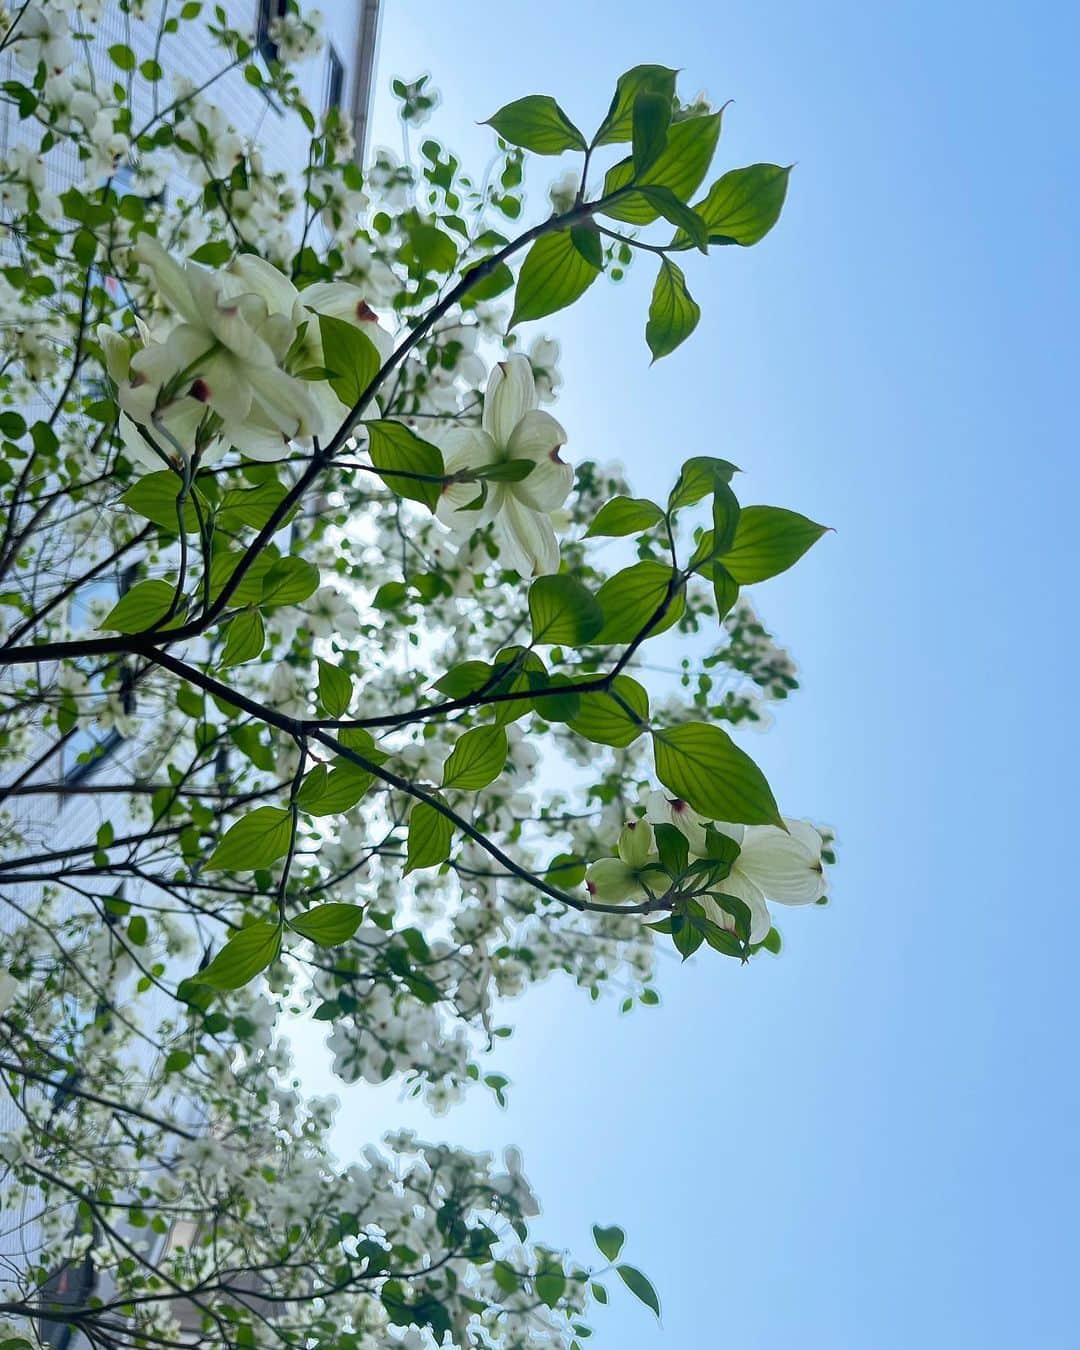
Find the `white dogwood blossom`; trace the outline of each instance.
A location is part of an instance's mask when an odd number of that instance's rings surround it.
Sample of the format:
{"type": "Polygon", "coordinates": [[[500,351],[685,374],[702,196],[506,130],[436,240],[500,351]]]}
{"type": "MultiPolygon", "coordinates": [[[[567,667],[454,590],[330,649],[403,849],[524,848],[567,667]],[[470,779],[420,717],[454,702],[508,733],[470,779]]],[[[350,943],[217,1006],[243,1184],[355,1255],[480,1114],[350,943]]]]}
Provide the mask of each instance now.
{"type": "Polygon", "coordinates": [[[481,428],[455,428],[444,436],[444,461],[447,474],[493,467],[517,460],[533,465],[527,476],[518,480],[492,481],[488,486],[486,503],[473,510],[478,493],[475,482],[446,483],[438,507],[439,518],[461,537],[492,521],[503,562],[524,576],[549,574],[559,570],[559,549],[550,515],[564,504],[573,484],[573,469],[559,455],[567,437],[563,427],[549,414],[539,410],[535,381],[529,361],[525,356],[513,355],[496,365],[488,381],[481,428]]]}

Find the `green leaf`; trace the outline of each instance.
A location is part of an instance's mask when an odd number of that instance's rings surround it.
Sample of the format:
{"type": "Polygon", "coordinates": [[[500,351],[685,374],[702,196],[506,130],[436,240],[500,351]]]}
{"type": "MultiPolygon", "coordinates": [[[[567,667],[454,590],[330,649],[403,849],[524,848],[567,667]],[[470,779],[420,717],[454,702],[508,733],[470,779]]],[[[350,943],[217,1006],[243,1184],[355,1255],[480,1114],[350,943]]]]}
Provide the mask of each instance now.
{"type": "Polygon", "coordinates": [[[738,599],[739,585],[722,564],[715,561],[711,566],[714,596],[717,609],[717,618],[722,619],[729,613],[738,599]]]}
{"type": "Polygon", "coordinates": [[[735,466],[724,460],[708,456],[696,456],[684,462],[679,477],[669,497],[669,510],[675,510],[696,503],[713,490],[717,482],[729,483],[734,473],[739,471],[735,466]]]}
{"type": "Polygon", "coordinates": [[[291,834],[291,814],[288,809],[262,805],[237,821],[228,829],[206,864],[207,869],[246,871],[266,866],[285,855],[288,850],[291,834]]]}
{"type": "Polygon", "coordinates": [[[554,99],[545,95],[532,95],[514,101],[504,106],[487,121],[504,140],[539,154],[556,155],[569,149],[586,150],[586,143],[581,133],[572,123],[554,99]]]}
{"type": "Polygon", "coordinates": [[[704,222],[691,207],[680,201],[670,189],[658,186],[640,188],[640,195],[667,220],[684,230],[698,249],[705,254],[708,250],[708,231],[704,222]]]}
{"type": "Polygon", "coordinates": [[[599,633],[604,623],[604,616],[596,599],[581,582],[567,574],[540,576],[531,586],[528,601],[534,643],[577,646],[587,642],[599,633]]]}
{"type": "Polygon", "coordinates": [[[143,632],[161,620],[168,611],[176,589],[164,580],[153,579],[139,582],[128,591],[113,608],[103,622],[101,628],[129,634],[143,632]]]}
{"type": "MultiPolygon", "coordinates": [[[[263,586],[268,573],[280,558],[280,554],[274,545],[269,545],[257,555],[231,595],[231,603],[242,605],[262,603],[263,598],[263,586]]],[[[223,549],[212,556],[210,571],[210,583],[211,595],[216,598],[234,573],[244,555],[236,550],[223,549]]]]}
{"type": "Polygon", "coordinates": [[[433,806],[423,802],[416,803],[410,811],[406,862],[404,870],[405,875],[415,870],[440,864],[448,858],[453,836],[453,824],[433,806]]]}
{"type": "Polygon", "coordinates": [[[253,487],[244,489],[232,488],[224,493],[216,518],[219,524],[228,531],[235,531],[245,526],[258,530],[262,529],[270,520],[287,493],[286,486],[279,481],[269,479],[253,487]]]}
{"type": "Polygon", "coordinates": [[[369,437],[369,453],[372,463],[388,486],[399,496],[422,503],[434,512],[439,500],[445,471],[441,451],[400,423],[387,420],[375,420],[364,424],[369,437]],[[425,475],[420,478],[407,475],[425,475]]]}
{"type": "Polygon", "coordinates": [[[598,1250],[610,1261],[617,1260],[625,1240],[625,1232],[617,1226],[603,1227],[594,1224],[592,1231],[598,1250]]]}
{"type": "MultiPolygon", "coordinates": [[[[705,198],[694,206],[695,213],[706,223],[710,243],[752,246],[767,234],[779,219],[787,191],[790,168],[767,164],[757,164],[730,171],[713,184],[705,198]]],[[[681,230],[672,241],[672,247],[687,248],[694,240],[681,230]]]]}
{"type": "MultiPolygon", "coordinates": [[[[513,273],[505,262],[500,262],[484,275],[480,276],[470,284],[469,290],[462,298],[461,303],[464,308],[470,308],[483,301],[491,299],[503,293],[513,285],[513,273]]],[[[463,280],[486,265],[481,262],[470,268],[464,274],[463,280]]]]}
{"type": "Polygon", "coordinates": [[[661,263],[653,291],[646,328],[646,341],[655,361],[671,353],[694,331],[700,318],[700,308],[689,294],[683,273],[675,264],[665,258],[661,263]]]}
{"type": "Polygon", "coordinates": [[[617,496],[603,505],[590,524],[585,537],[607,536],[619,537],[647,529],[664,519],[664,511],[657,505],[648,499],[617,496]]]}
{"type": "Polygon", "coordinates": [[[725,568],[739,584],[749,584],[769,579],[788,569],[826,532],[827,528],[797,513],[783,508],[764,506],[750,506],[742,509],[732,544],[728,550],[720,553],[725,568]]]}
{"type": "Polygon", "coordinates": [[[672,115],[672,100],[663,93],[641,92],[635,99],[632,111],[632,157],[635,175],[639,178],[654,163],[665,148],[672,115]]]}
{"type": "Polygon", "coordinates": [[[347,407],[351,408],[358,404],[380,367],[381,359],[375,346],[359,325],[327,315],[319,315],[318,320],[323,349],[323,364],[332,373],[329,382],[334,392],[347,407]]]}
{"type": "Polygon", "coordinates": [[[202,245],[191,254],[191,260],[212,267],[222,267],[230,261],[232,254],[232,246],[229,241],[220,239],[210,241],[202,245]]]}
{"type": "Polygon", "coordinates": [[[549,1265],[542,1268],[537,1274],[534,1281],[534,1285],[537,1297],[549,1308],[554,1308],[566,1290],[566,1278],[562,1268],[553,1265],[549,1265]]]}
{"type": "Polygon", "coordinates": [[[661,1313],[660,1303],[654,1288],[644,1274],[634,1267],[624,1264],[616,1267],[617,1272],[625,1285],[637,1298],[653,1311],[659,1319],[661,1313]]]}
{"type": "Polygon", "coordinates": [[[525,258],[519,276],[510,328],[521,322],[541,318],[562,309],[576,301],[600,275],[600,269],[587,259],[575,242],[572,231],[565,230],[541,236],[533,244],[525,258]]]}
{"type": "Polygon", "coordinates": [[[712,160],[720,132],[721,112],[687,119],[671,125],[666,146],[658,159],[637,179],[632,159],[628,158],[614,165],[606,175],[603,192],[604,198],[620,192],[618,199],[603,207],[604,214],[615,219],[641,225],[654,222],[661,213],[657,205],[638,191],[623,192],[627,187],[656,186],[670,189],[679,201],[686,202],[700,184],[712,160]]]}
{"type": "Polygon", "coordinates": [[[290,920],[289,925],[292,930],[321,946],[335,946],[345,942],[353,936],[360,925],[364,912],[362,906],[346,903],[334,902],[317,906],[290,920]]]}
{"type": "Polygon", "coordinates": [[[624,73],[617,81],[616,91],[606,116],[594,139],[594,145],[600,145],[630,141],[633,133],[633,111],[636,100],[643,93],[657,94],[664,97],[670,104],[674,98],[677,74],[675,70],[656,65],[640,65],[624,73]]]}
{"type": "Polygon", "coordinates": [[[649,701],[647,691],[636,681],[627,675],[618,675],[613,679],[611,692],[602,691],[580,694],[578,711],[568,722],[569,728],[589,741],[620,748],[630,745],[646,730],[649,716],[649,701]]]}
{"type": "Polygon", "coordinates": [[[678,798],[687,802],[694,810],[711,820],[736,823],[782,825],[780,814],[766,779],[752,759],[741,750],[721,728],[703,723],[689,723],[653,733],[655,769],[660,781],[678,798]]]}
{"type": "MultiPolygon", "coordinates": [[[[120,501],[134,511],[166,530],[175,534],[179,532],[177,503],[181,487],[179,475],[167,470],[143,475],[122,494],[120,501]]],[[[185,502],[183,516],[185,533],[196,533],[198,529],[198,520],[194,505],[190,500],[185,502]]]]}
{"type": "MultiPolygon", "coordinates": [[[[668,597],[673,578],[673,568],[657,561],[645,560],[617,573],[603,584],[596,598],[604,618],[603,627],[593,640],[599,645],[633,642],[652,621],[668,597]]],[[[676,580],[677,588],[662,616],[649,629],[649,636],[654,636],[671,627],[679,619],[685,604],[684,586],[676,580]]]]}
{"type": "Polygon", "coordinates": [[[598,230],[592,220],[570,228],[570,238],[575,248],[590,266],[599,271],[603,269],[604,257],[603,243],[598,230]]]}
{"type": "Polygon", "coordinates": [[[134,51],[128,46],[124,44],[113,44],[108,49],[108,54],[115,65],[123,71],[128,72],[135,68],[136,60],[134,51]]]}
{"type": "Polygon", "coordinates": [[[459,739],[444,765],[442,787],[474,790],[483,788],[497,778],[504,766],[508,751],[507,737],[502,727],[485,725],[465,732],[459,739]]]}
{"type": "Polygon", "coordinates": [[[372,782],[372,775],[349,761],[338,759],[339,767],[329,770],[323,765],[316,766],[305,778],[296,797],[296,806],[312,816],[326,816],[340,814],[350,809],[365,795],[372,782]]]}
{"type": "Polygon", "coordinates": [[[313,564],[297,556],[289,555],[273,563],[266,573],[263,582],[261,604],[275,606],[299,604],[313,594],[320,584],[320,570],[313,564]]]}
{"type": "Polygon", "coordinates": [[[659,824],[654,827],[654,832],[660,864],[669,872],[673,879],[678,879],[686,870],[689,859],[689,846],[685,835],[672,824],[659,824]]]}
{"type": "Polygon", "coordinates": [[[489,482],[517,482],[522,481],[529,476],[536,467],[536,462],[528,459],[507,459],[491,465],[485,466],[475,471],[477,479],[489,482]]]}
{"type": "Polygon", "coordinates": [[[262,619],[257,610],[244,610],[229,623],[224,649],[219,664],[223,668],[241,664],[254,659],[261,653],[266,638],[262,619]]]}
{"type": "Polygon", "coordinates": [[[405,239],[397,254],[399,260],[409,267],[411,274],[421,276],[431,273],[448,273],[455,268],[458,258],[458,248],[453,238],[441,229],[411,213],[404,218],[403,227],[405,239]]]}
{"type": "Polygon", "coordinates": [[[318,682],[318,693],[319,701],[330,718],[341,718],[350,704],[352,694],[352,680],[347,672],[319,657],[318,662],[319,677],[318,682]]]}
{"type": "Polygon", "coordinates": [[[192,982],[226,990],[237,989],[247,984],[277,958],[281,943],[281,930],[277,925],[260,921],[242,929],[230,938],[206,968],[190,978],[192,982]]]}

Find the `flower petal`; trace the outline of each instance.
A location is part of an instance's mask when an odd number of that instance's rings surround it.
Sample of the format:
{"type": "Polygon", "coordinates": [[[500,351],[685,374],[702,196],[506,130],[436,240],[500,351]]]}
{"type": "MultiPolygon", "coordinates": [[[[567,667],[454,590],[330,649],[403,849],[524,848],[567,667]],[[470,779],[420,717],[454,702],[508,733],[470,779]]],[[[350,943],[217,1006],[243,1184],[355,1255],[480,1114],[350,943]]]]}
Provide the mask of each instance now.
{"type": "Polygon", "coordinates": [[[805,843],[775,826],[749,826],[746,830],[741,852],[733,870],[739,872],[760,888],[770,900],[789,905],[811,904],[824,894],[825,888],[820,859],[805,843]]]}
{"type": "Polygon", "coordinates": [[[504,566],[514,568],[524,577],[557,573],[560,563],[559,546],[549,517],[518,502],[513,496],[506,494],[504,506],[495,517],[495,528],[502,552],[501,561],[504,566]]]}
{"type": "Polygon", "coordinates": [[[282,433],[290,438],[319,435],[323,429],[321,413],[305,382],[294,378],[276,368],[268,370],[257,366],[248,368],[245,372],[254,390],[256,404],[282,433]]]}
{"type": "MultiPolygon", "coordinates": [[[[750,909],[751,921],[749,940],[753,943],[761,942],[769,932],[772,924],[765,897],[761,890],[735,868],[721,884],[719,893],[742,899],[750,909]]],[[[703,897],[703,906],[710,917],[730,931],[734,931],[734,919],[709,897],[703,897]]]]}
{"type": "Polygon", "coordinates": [[[528,359],[521,355],[512,355],[494,367],[488,381],[482,422],[484,427],[499,448],[505,448],[516,426],[528,412],[536,408],[537,399],[533,374],[528,359]]]}
{"type": "Polygon", "coordinates": [[[559,449],[567,440],[565,429],[547,412],[533,410],[526,413],[511,434],[506,446],[508,458],[531,460],[536,466],[528,477],[511,485],[511,490],[522,502],[536,510],[548,512],[559,509],[573,487],[574,469],[559,457],[559,449]]]}
{"type": "Polygon", "coordinates": [[[188,283],[188,270],[173,259],[154,237],[141,233],[132,249],[133,257],[152,271],[159,292],[173,312],[188,322],[195,324],[200,323],[199,310],[188,283]]]}
{"type": "Polygon", "coordinates": [[[291,317],[299,293],[289,278],[264,259],[248,252],[240,255],[233,260],[228,270],[241,284],[242,290],[256,295],[262,298],[271,314],[291,317]]]}
{"type": "Polygon", "coordinates": [[[477,469],[495,463],[498,457],[496,448],[490,436],[477,428],[461,427],[450,429],[441,439],[444,466],[448,475],[466,469],[477,469]]]}
{"type": "Polygon", "coordinates": [[[362,289],[349,283],[333,282],[319,282],[305,289],[300,295],[301,304],[312,312],[347,321],[357,325],[374,345],[381,359],[385,361],[394,347],[393,337],[379,323],[362,289]]]}

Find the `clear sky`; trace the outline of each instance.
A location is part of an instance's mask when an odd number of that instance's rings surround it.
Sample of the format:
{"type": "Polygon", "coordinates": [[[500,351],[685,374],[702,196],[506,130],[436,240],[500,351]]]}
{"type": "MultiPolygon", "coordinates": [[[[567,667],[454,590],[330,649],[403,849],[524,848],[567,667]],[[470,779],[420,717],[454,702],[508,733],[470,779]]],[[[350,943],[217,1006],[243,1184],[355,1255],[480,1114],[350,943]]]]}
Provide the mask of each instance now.
{"type": "MultiPolygon", "coordinates": [[[[837,528],[790,575],[757,590],[760,610],[800,663],[803,686],[767,736],[746,742],[768,771],[784,810],[836,824],[842,845],[831,908],[780,912],[786,952],[743,969],[708,953],[662,973],[663,1007],[623,1018],[555,982],[513,1006],[519,1032],[499,1055],[515,1081],[508,1113],[477,1096],[435,1124],[409,1108],[421,1128],[471,1147],[517,1141],[545,1205],[541,1234],[586,1254],[592,1219],[628,1229],[627,1257],[653,1276],[665,1303],[661,1327],[622,1290],[597,1318],[597,1350],[730,1346],[745,1350],[1076,1347],[1078,1092],[1076,1082],[1075,708],[1077,271],[1076,7],[1061,4],[972,2],[547,0],[539,4],[390,0],[385,9],[379,81],[431,71],[445,98],[434,131],[481,163],[491,141],[474,123],[525,92],[553,93],[584,128],[597,125],[619,72],[645,60],[684,68],[683,89],[730,99],[717,165],[798,162],[782,224],[760,247],[687,259],[688,280],[705,313],[694,339],[650,372],[642,334],[651,268],[540,326],[563,341],[568,456],[624,459],[640,492],[663,494],[681,457],[708,452],[742,465],[742,498],[792,506],[837,528]]],[[[346,1093],[346,1136],[371,1132],[364,1097],[346,1093]]],[[[383,104],[375,139],[391,140],[383,104]]]]}

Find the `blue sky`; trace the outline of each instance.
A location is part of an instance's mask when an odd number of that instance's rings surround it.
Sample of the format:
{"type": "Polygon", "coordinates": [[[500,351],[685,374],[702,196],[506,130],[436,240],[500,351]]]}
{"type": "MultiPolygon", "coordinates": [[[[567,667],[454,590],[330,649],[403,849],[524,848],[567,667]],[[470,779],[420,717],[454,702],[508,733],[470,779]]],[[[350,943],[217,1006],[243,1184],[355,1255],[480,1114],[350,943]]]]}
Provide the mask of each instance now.
{"type": "MultiPolygon", "coordinates": [[[[1074,1346],[1078,1155],[1074,1031],[1078,923],[1072,871],[1077,736],[1073,697],[1077,481],[1072,400],[1076,375],[1076,10],[1059,4],[932,3],[548,1],[517,6],[399,0],[386,6],[379,80],[431,70],[445,97],[436,132],[480,163],[491,142],[476,122],[525,92],[553,93],[583,127],[597,124],[619,71],[646,60],[684,68],[683,89],[731,99],[717,163],[798,162],[781,227],[758,248],[689,260],[688,280],[705,313],[693,341],[650,371],[642,334],[651,268],[540,326],[563,341],[566,388],[560,407],[574,457],[623,458],[640,492],[663,494],[681,457],[710,452],[742,465],[742,498],[792,506],[836,528],[795,571],[757,591],[762,613],[799,661],[804,687],[766,737],[749,739],[786,811],[835,823],[842,846],[831,908],[782,913],[785,954],[742,970],[716,957],[664,969],[661,1009],[621,1018],[555,983],[514,1006],[519,1031],[502,1056],[515,1082],[507,1114],[478,1098],[426,1129],[472,1147],[518,1141],[544,1203],[543,1235],[585,1253],[592,1219],[628,1229],[627,1257],[653,1276],[665,1303],[661,1327],[625,1293],[597,1318],[596,1346],[635,1350],[692,1346],[814,1350],[1074,1346]]],[[[360,1097],[347,1107],[345,1134],[370,1128],[360,1097]]],[[[395,145],[381,105],[375,136],[395,145]]]]}

